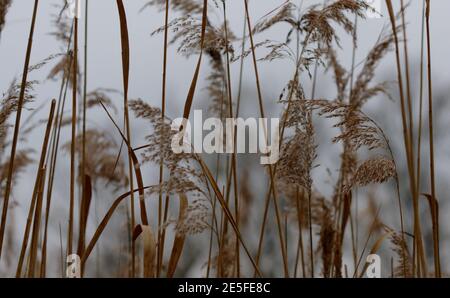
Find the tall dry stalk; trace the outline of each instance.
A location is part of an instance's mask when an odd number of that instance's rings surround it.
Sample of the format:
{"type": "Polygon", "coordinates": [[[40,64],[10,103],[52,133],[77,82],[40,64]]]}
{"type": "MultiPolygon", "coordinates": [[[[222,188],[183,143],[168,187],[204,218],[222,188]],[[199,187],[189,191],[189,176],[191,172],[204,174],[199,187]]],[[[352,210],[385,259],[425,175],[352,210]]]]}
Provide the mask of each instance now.
{"type": "MultiPolygon", "coordinates": [[[[70,171],[70,191],[69,214],[67,253],[67,255],[73,254],[73,243],[74,221],[75,196],[76,178],[76,146],[77,112],[77,104],[78,82],[78,60],[79,18],[78,14],[75,14],[74,23],[74,40],[72,71],[72,107],[71,130],[70,171]]],[[[77,6],[79,3],[77,1],[77,6]]]]}
{"type": "Polygon", "coordinates": [[[0,228],[0,258],[1,260],[4,237],[6,226],[7,216],[12,185],[14,166],[19,135],[23,104],[24,104],[25,94],[29,67],[31,55],[37,14],[39,2],[39,0],[35,0],[34,5],[29,36],[23,71],[20,91],[19,98],[17,106],[17,111],[14,129],[14,133],[11,147],[10,160],[7,177],[5,190],[0,228]]]}
{"type": "MultiPolygon", "coordinates": [[[[130,194],[131,198],[130,203],[131,211],[131,229],[134,229],[136,225],[135,221],[134,206],[134,187],[133,164],[131,148],[131,132],[129,115],[128,102],[129,75],[130,61],[130,57],[129,40],[127,20],[124,5],[122,0],[117,0],[117,4],[119,15],[121,35],[122,57],[122,62],[124,97],[123,97],[126,140],[128,145],[128,169],[130,188],[130,194]]],[[[133,278],[135,275],[135,253],[134,240],[131,245],[132,253],[132,257],[131,272],[133,278]]],[[[143,222],[142,225],[147,225],[147,222],[143,222]]]]}
{"type": "MultiPolygon", "coordinates": [[[[258,96],[258,102],[260,114],[261,118],[265,118],[264,104],[263,102],[261,86],[257,61],[255,50],[255,44],[253,38],[253,28],[251,22],[248,5],[248,0],[244,0],[245,10],[250,40],[253,63],[254,70],[258,96]]],[[[283,268],[285,277],[289,277],[289,273],[287,255],[284,242],[281,224],[280,213],[278,205],[278,201],[275,187],[274,178],[274,174],[272,165],[269,165],[270,184],[272,185],[272,193],[274,201],[275,211],[278,230],[278,235],[280,243],[280,248],[282,256],[283,262],[283,268]]],[[[264,127],[265,139],[267,144],[268,139],[267,127],[264,127]]]]}
{"type": "MultiPolygon", "coordinates": [[[[161,189],[159,193],[158,210],[158,243],[159,243],[157,251],[158,251],[157,266],[157,277],[159,277],[163,261],[164,253],[164,249],[166,230],[162,225],[167,221],[170,199],[169,195],[166,196],[166,200],[164,208],[164,215],[162,215],[162,185],[164,177],[164,161],[161,157],[159,172],[159,184],[161,189]],[[160,231],[162,227],[162,233],[160,231]]],[[[167,74],[168,42],[169,20],[170,0],[166,0],[165,3],[164,38],[164,42],[163,47],[164,51],[163,58],[163,68],[162,85],[161,108],[162,111],[161,116],[162,121],[164,121],[166,114],[166,96],[167,74]]],[[[164,141],[165,140],[161,139],[161,146],[164,141]]]]}
{"type": "MultiPolygon", "coordinates": [[[[411,93],[410,72],[409,59],[408,44],[408,40],[406,26],[406,7],[403,0],[399,3],[401,4],[401,24],[403,36],[404,56],[405,76],[406,86],[407,106],[408,110],[409,132],[409,137],[411,141],[411,149],[414,156],[414,132],[413,134],[414,126],[414,120],[412,108],[413,106],[413,102],[411,93]]],[[[413,167],[415,161],[413,158],[413,167]]]]}
{"type": "Polygon", "coordinates": [[[53,130],[51,149],[50,158],[47,166],[49,174],[48,176],[47,189],[45,213],[44,233],[42,247],[41,272],[41,276],[45,276],[46,272],[47,250],[48,229],[53,190],[57,162],[58,152],[64,112],[66,103],[68,87],[70,82],[69,75],[67,75],[71,72],[73,60],[73,56],[70,52],[71,42],[73,33],[72,29],[67,48],[66,56],[68,57],[69,61],[64,72],[65,74],[61,82],[60,91],[58,102],[57,112],[55,116],[55,122],[53,126],[54,132],[53,130]]]}
{"type": "Polygon", "coordinates": [[[413,198],[415,246],[417,250],[417,255],[419,262],[418,270],[419,276],[423,275],[426,276],[426,265],[424,248],[420,222],[420,217],[418,195],[416,187],[416,183],[414,163],[414,150],[410,136],[410,130],[408,124],[407,108],[405,98],[403,83],[403,78],[401,64],[399,39],[398,38],[396,20],[391,0],[386,0],[387,5],[395,41],[396,55],[397,74],[400,98],[403,133],[404,145],[406,154],[410,185],[410,189],[413,198]]]}
{"type": "MultiPolygon", "coordinates": [[[[421,186],[422,156],[422,149],[423,115],[423,108],[424,86],[424,52],[425,30],[425,13],[426,15],[425,6],[425,0],[423,0],[422,6],[421,35],[421,40],[420,63],[420,73],[419,77],[420,81],[419,92],[419,110],[417,139],[417,154],[416,177],[417,182],[416,185],[416,192],[420,193],[421,186]]],[[[416,250],[414,245],[413,256],[413,261],[415,258],[416,250]]]]}
{"type": "Polygon", "coordinates": [[[439,212],[437,208],[437,200],[435,180],[435,167],[434,144],[433,115],[433,95],[432,76],[431,47],[430,24],[430,20],[431,0],[426,0],[426,30],[427,44],[428,80],[428,97],[429,119],[429,140],[430,162],[430,178],[431,194],[434,204],[432,204],[433,226],[433,245],[435,269],[435,273],[436,277],[441,277],[439,244],[439,227],[438,216],[439,212]]]}
{"type": "MultiPolygon", "coordinates": [[[[88,42],[89,6],[89,0],[86,0],[85,3],[84,28],[84,65],[83,88],[83,94],[82,117],[82,144],[81,165],[82,197],[82,201],[86,201],[88,199],[85,197],[86,191],[85,179],[86,173],[86,134],[87,112],[87,96],[88,74],[88,42]]],[[[78,250],[79,252],[84,250],[84,240],[78,250]]]]}
{"type": "Polygon", "coordinates": [[[40,225],[42,210],[43,200],[43,196],[45,184],[46,169],[44,165],[45,168],[39,169],[39,179],[38,177],[39,185],[38,190],[36,194],[37,197],[35,210],[34,213],[33,227],[32,231],[30,247],[30,254],[28,262],[27,277],[32,278],[36,275],[35,269],[37,264],[38,246],[40,229],[40,225]]]}
{"type": "Polygon", "coordinates": [[[27,247],[32,220],[33,213],[36,208],[36,203],[39,199],[43,190],[43,186],[45,183],[45,175],[42,175],[44,171],[45,167],[45,160],[47,153],[51,130],[52,128],[56,104],[56,100],[52,100],[51,106],[48,118],[46,131],[44,136],[44,140],[41,151],[41,154],[38,166],[38,170],[36,176],[32,197],[29,208],[27,222],[22,243],[20,255],[18,264],[16,272],[16,277],[21,277],[23,264],[27,247]]]}
{"type": "MultiPolygon", "coordinates": [[[[234,114],[233,111],[232,82],[231,84],[230,52],[228,46],[229,38],[226,2],[224,0],[222,1],[223,7],[224,31],[225,31],[226,57],[226,72],[228,107],[228,116],[232,119],[234,114]]],[[[240,220],[239,209],[238,185],[237,178],[237,158],[236,154],[237,144],[237,128],[235,125],[233,133],[233,152],[231,158],[231,171],[229,175],[227,188],[228,188],[227,194],[231,193],[230,192],[231,176],[233,180],[235,216],[236,220],[237,227],[239,228],[239,218],[240,220]]],[[[236,246],[235,250],[236,258],[236,276],[240,278],[240,247],[238,239],[236,237],[236,246]]]]}

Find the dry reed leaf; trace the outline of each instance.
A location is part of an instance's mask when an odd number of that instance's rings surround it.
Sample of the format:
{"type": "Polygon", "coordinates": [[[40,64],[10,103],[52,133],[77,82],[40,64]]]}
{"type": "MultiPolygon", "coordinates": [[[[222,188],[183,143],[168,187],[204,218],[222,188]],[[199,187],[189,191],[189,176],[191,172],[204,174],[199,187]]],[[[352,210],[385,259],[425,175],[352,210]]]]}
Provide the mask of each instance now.
{"type": "MultiPolygon", "coordinates": [[[[113,203],[100,223],[90,241],[84,252],[84,253],[81,257],[81,264],[83,268],[91,253],[105,229],[117,209],[121,203],[121,202],[130,197],[131,191],[128,192],[123,194],[116,199],[113,203]]],[[[134,193],[144,191],[149,188],[147,186],[142,189],[136,189],[133,191],[134,193]]]]}
{"type": "MultiPolygon", "coordinates": [[[[439,203],[437,199],[432,196],[434,195],[427,194],[423,194],[423,196],[428,200],[431,215],[432,223],[433,238],[434,252],[435,254],[439,254],[439,234],[440,236],[439,227],[439,203]]],[[[440,274],[440,264],[438,261],[439,257],[438,259],[435,255],[435,265],[436,275],[440,274]]]]}
{"type": "Polygon", "coordinates": [[[130,64],[130,55],[129,36],[128,31],[127,20],[124,6],[122,0],[117,0],[117,5],[119,13],[120,25],[121,35],[122,55],[123,77],[124,91],[125,97],[128,93],[129,78],[130,64]]]}
{"type": "MultiPolygon", "coordinates": [[[[185,234],[177,230],[175,237],[173,246],[171,254],[168,265],[167,274],[168,279],[173,277],[183,250],[185,240],[186,236],[185,234]]],[[[178,222],[182,222],[187,214],[188,204],[188,200],[185,194],[180,194],[179,196],[180,202],[180,206],[178,222]]]]}
{"type": "Polygon", "coordinates": [[[151,278],[155,277],[155,273],[156,249],[157,246],[153,232],[150,226],[146,225],[137,225],[133,233],[133,241],[137,241],[138,237],[142,235],[143,249],[143,256],[144,254],[143,263],[144,261],[143,276],[145,278],[151,278]]]}
{"type": "Polygon", "coordinates": [[[89,212],[91,204],[92,196],[92,186],[91,179],[89,175],[85,175],[85,180],[83,184],[84,188],[83,191],[81,204],[80,208],[79,231],[79,236],[77,254],[81,256],[83,254],[85,247],[86,228],[87,226],[89,212]]]}
{"type": "Polygon", "coordinates": [[[215,194],[217,197],[224,213],[231,225],[235,233],[242,245],[254,268],[258,276],[262,277],[262,274],[260,270],[243,240],[242,236],[231,212],[214,178],[206,164],[199,158],[198,159],[204,173],[211,185],[215,194]]]}
{"type": "Polygon", "coordinates": [[[184,119],[188,119],[189,117],[194,97],[200,70],[203,54],[203,48],[204,44],[207,21],[208,4],[206,0],[204,0],[203,8],[202,23],[201,31],[200,48],[200,56],[199,56],[196,68],[185,103],[184,111],[183,116],[184,119]]]}
{"type": "Polygon", "coordinates": [[[122,138],[123,142],[127,145],[128,150],[133,163],[135,173],[138,186],[139,197],[140,207],[140,212],[142,224],[148,225],[148,221],[146,208],[145,201],[145,191],[142,174],[139,161],[133,149],[129,143],[128,140],[122,132],[120,128],[114,119],[109,112],[105,105],[99,100],[102,107],[105,111],[108,117],[111,121],[119,133],[122,138]]]}
{"type": "MultiPolygon", "coordinates": [[[[8,89],[2,96],[0,104],[0,155],[3,153],[7,145],[7,138],[9,130],[11,127],[8,122],[11,117],[17,110],[19,104],[19,100],[21,88],[21,85],[14,79],[11,83],[8,89]]],[[[32,102],[35,98],[34,92],[35,88],[39,82],[34,80],[27,82],[25,86],[24,95],[24,106],[32,102]]]]}

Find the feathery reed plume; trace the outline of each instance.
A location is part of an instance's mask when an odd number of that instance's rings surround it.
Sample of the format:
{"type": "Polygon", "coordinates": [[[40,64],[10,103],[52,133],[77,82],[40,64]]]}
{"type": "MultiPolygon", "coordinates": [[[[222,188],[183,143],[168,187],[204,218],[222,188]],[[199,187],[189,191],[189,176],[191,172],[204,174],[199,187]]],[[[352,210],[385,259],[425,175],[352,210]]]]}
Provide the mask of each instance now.
{"type": "MultiPolygon", "coordinates": [[[[16,113],[18,108],[21,85],[14,79],[10,84],[8,89],[2,96],[0,104],[0,156],[4,154],[8,144],[7,140],[9,132],[11,126],[7,123],[15,111],[16,113]]],[[[24,100],[23,104],[24,106],[33,101],[35,98],[34,90],[38,82],[39,81],[28,81],[25,86],[24,96],[24,100]]]]}
{"type": "MultiPolygon", "coordinates": [[[[364,2],[347,0],[345,1],[337,1],[319,10],[315,6],[311,7],[297,22],[287,21],[292,26],[292,30],[297,31],[297,35],[306,34],[302,43],[302,49],[297,51],[299,53],[295,54],[284,44],[276,45],[269,45],[270,52],[266,59],[271,60],[276,58],[295,57],[296,65],[293,83],[293,87],[297,84],[299,79],[300,73],[303,69],[309,72],[309,67],[313,62],[320,61],[322,54],[327,53],[320,48],[310,49],[309,45],[320,44],[325,45],[325,48],[330,48],[331,43],[334,39],[339,45],[339,40],[333,28],[330,24],[332,21],[343,27],[347,33],[353,33],[353,25],[344,12],[350,12],[364,18],[364,11],[369,8],[364,2]]],[[[290,110],[292,99],[296,88],[290,88],[287,98],[288,106],[286,111],[290,110]]],[[[263,235],[268,207],[268,199],[272,192],[270,191],[266,201],[261,235],[263,235]]],[[[312,230],[310,228],[310,258],[313,260],[312,230]]],[[[287,122],[283,121],[281,131],[281,139],[283,139],[287,122]]],[[[280,18],[289,18],[289,9],[286,9],[282,14],[286,15],[280,18]]],[[[262,237],[260,237],[260,242],[258,256],[261,249],[261,245],[262,237]]],[[[314,264],[311,268],[312,277],[314,274],[314,264]]],[[[268,24],[276,24],[279,22],[273,22],[269,21],[268,24]]],[[[252,42],[252,51],[254,52],[255,46],[252,42]]],[[[273,183],[269,188],[273,191],[273,183]]],[[[265,25],[265,29],[270,28],[265,25]]],[[[289,33],[287,39],[289,42],[289,33]]],[[[252,38],[252,33],[249,37],[252,38]]]]}
{"type": "Polygon", "coordinates": [[[320,249],[322,253],[323,275],[326,278],[330,277],[333,264],[333,259],[334,243],[333,239],[335,239],[334,221],[333,219],[331,207],[327,205],[326,201],[322,199],[321,206],[319,215],[320,225],[320,245],[318,249],[320,249]]]}
{"type": "MultiPolygon", "coordinates": [[[[19,178],[21,174],[23,174],[26,169],[26,167],[30,165],[34,161],[31,157],[33,151],[29,149],[27,150],[21,150],[17,152],[17,162],[14,163],[14,171],[16,174],[12,182],[13,185],[17,184],[19,178]]],[[[8,172],[9,171],[7,171],[10,165],[10,161],[6,161],[0,164],[0,190],[3,191],[5,190],[5,186],[4,184],[6,180],[8,172]]]]}
{"type": "MultiPolygon", "coordinates": [[[[181,226],[184,233],[193,234],[197,234],[204,231],[209,227],[208,222],[210,211],[208,205],[213,203],[208,190],[208,185],[211,185],[217,197],[226,216],[251,262],[260,277],[261,273],[244,242],[241,234],[222,194],[208,167],[198,155],[189,153],[175,154],[172,150],[170,141],[177,132],[172,130],[167,118],[162,122],[161,115],[161,110],[150,106],[146,104],[141,100],[130,101],[130,107],[135,113],[138,118],[142,118],[148,120],[154,129],[154,133],[147,137],[148,145],[141,149],[145,149],[143,162],[152,162],[156,164],[160,163],[162,156],[164,156],[164,165],[169,170],[170,176],[162,185],[163,193],[170,194],[186,193],[192,195],[192,201],[187,213],[184,224],[181,226]],[[164,140],[170,140],[161,144],[161,135],[164,140]],[[201,168],[200,170],[194,165],[196,164],[201,168]]],[[[159,185],[155,185],[147,187],[149,194],[157,194],[161,191],[159,185]]]]}
{"type": "Polygon", "coordinates": [[[11,6],[12,0],[1,0],[0,3],[0,38],[1,36],[1,32],[2,32],[6,22],[6,17],[9,7],[11,6]]]}
{"type": "MultiPolygon", "coordinates": [[[[60,44],[61,51],[67,52],[67,45],[71,44],[73,40],[74,28],[74,20],[67,18],[63,18],[62,15],[67,9],[63,3],[55,4],[55,8],[57,9],[58,13],[52,13],[52,21],[54,29],[50,34],[55,37],[56,41],[60,44]]],[[[59,62],[55,64],[48,74],[47,79],[56,80],[61,79],[68,80],[71,87],[73,87],[74,77],[74,73],[72,65],[73,56],[65,54],[67,55],[61,55],[59,62]]],[[[78,76],[81,76],[80,67],[78,61],[76,67],[76,72],[78,76]]]]}
{"type": "MultiPolygon", "coordinates": [[[[314,129],[312,121],[312,111],[307,107],[307,102],[304,98],[303,92],[298,85],[294,97],[291,102],[291,110],[285,111],[283,120],[286,124],[286,133],[281,145],[280,158],[277,164],[277,171],[276,176],[279,181],[287,184],[291,184],[304,189],[309,193],[312,189],[312,183],[311,172],[314,167],[314,162],[317,157],[314,135],[314,129]],[[291,135],[287,134],[292,131],[291,135]]],[[[281,102],[286,103],[286,101],[281,102]]]]}
{"type": "MultiPolygon", "coordinates": [[[[85,150],[90,153],[86,155],[85,164],[85,175],[89,177],[92,182],[92,185],[94,189],[99,187],[100,182],[111,184],[118,190],[128,186],[129,184],[128,176],[126,174],[125,165],[122,160],[116,161],[117,151],[119,147],[114,141],[106,132],[93,129],[87,129],[85,136],[85,150]]],[[[81,161],[83,149],[82,141],[83,135],[80,133],[77,137],[75,151],[81,161]]],[[[78,181],[81,185],[83,177],[81,175],[81,162],[79,168],[78,181]]],[[[70,152],[71,148],[71,144],[70,142],[62,146],[65,150],[70,152]]]]}
{"type": "MultiPolygon", "coordinates": [[[[201,4],[194,0],[171,0],[170,3],[173,10],[182,12],[184,15],[189,14],[201,14],[203,10],[203,6],[201,4]]],[[[147,3],[146,3],[142,9],[146,8],[147,7],[156,5],[162,7],[166,4],[166,0],[152,0],[147,3]]]]}
{"type": "Polygon", "coordinates": [[[385,225],[384,228],[390,235],[390,240],[393,247],[393,250],[397,255],[399,259],[398,264],[394,271],[394,276],[406,278],[410,278],[414,276],[412,261],[413,261],[408,251],[407,245],[405,241],[405,238],[400,235],[385,225]]]}
{"type": "Polygon", "coordinates": [[[158,186],[152,186],[148,189],[150,194],[156,194],[160,191],[166,194],[175,195],[179,193],[188,193],[192,192],[196,197],[203,198],[207,195],[205,181],[200,171],[194,167],[195,156],[189,153],[175,154],[172,149],[171,145],[171,141],[177,132],[172,129],[170,123],[167,118],[161,120],[161,109],[151,106],[140,100],[130,100],[129,105],[130,109],[134,112],[136,117],[147,120],[153,128],[153,134],[146,136],[147,144],[142,155],[143,158],[142,163],[146,163],[150,162],[159,165],[162,161],[164,166],[169,172],[169,177],[158,186]],[[161,139],[165,141],[162,144],[161,139]]]}
{"type": "Polygon", "coordinates": [[[356,172],[353,177],[351,186],[366,186],[372,183],[378,183],[380,184],[385,182],[392,178],[397,176],[395,164],[393,160],[383,157],[376,157],[366,161],[359,166],[356,172]]]}

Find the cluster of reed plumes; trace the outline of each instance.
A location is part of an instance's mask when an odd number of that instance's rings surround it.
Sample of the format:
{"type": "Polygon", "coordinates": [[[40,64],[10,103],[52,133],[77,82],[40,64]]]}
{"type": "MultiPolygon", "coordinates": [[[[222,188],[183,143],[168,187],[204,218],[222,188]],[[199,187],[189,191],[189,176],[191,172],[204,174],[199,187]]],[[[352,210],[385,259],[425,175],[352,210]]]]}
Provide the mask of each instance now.
{"type": "MultiPolygon", "coordinates": [[[[231,31],[227,17],[229,13],[227,0],[151,0],[144,9],[158,8],[166,19],[152,34],[163,34],[161,105],[155,108],[143,99],[129,99],[130,41],[127,22],[126,1],[116,0],[121,35],[116,38],[122,49],[123,86],[87,91],[88,65],[89,0],[83,0],[85,10],[83,19],[65,17],[65,1],[55,8],[53,37],[61,44],[62,54],[54,55],[35,65],[30,65],[35,29],[38,24],[39,1],[35,0],[28,44],[21,81],[12,83],[0,101],[0,185],[2,208],[0,232],[0,261],[14,272],[1,272],[8,276],[27,277],[65,276],[66,256],[79,255],[81,276],[96,276],[92,268],[101,255],[94,251],[115,214],[120,214],[124,243],[108,243],[122,248],[110,251],[122,260],[119,267],[104,264],[110,276],[133,277],[164,277],[185,276],[192,258],[203,262],[199,276],[210,277],[282,276],[287,277],[364,277],[367,269],[366,256],[388,250],[389,259],[383,265],[383,275],[393,277],[441,277],[439,246],[439,212],[435,186],[431,71],[430,0],[424,1],[423,20],[423,46],[429,49],[422,52],[420,100],[415,101],[411,90],[404,2],[397,15],[390,0],[386,0],[390,22],[360,65],[356,68],[357,25],[371,8],[362,0],[334,0],[306,8],[302,1],[285,1],[257,22],[253,22],[251,7],[256,1],[242,0],[244,8],[244,29],[241,37],[231,31]],[[245,166],[246,160],[236,154],[220,155],[213,161],[195,153],[175,154],[171,148],[172,131],[170,116],[189,118],[200,84],[205,85],[209,98],[209,113],[222,119],[241,116],[244,60],[249,60],[254,76],[257,117],[265,118],[268,100],[262,89],[259,65],[281,59],[292,61],[293,73],[276,102],[282,107],[280,134],[280,161],[264,168],[264,177],[252,173],[262,171],[245,166]],[[376,96],[389,97],[388,83],[375,83],[375,70],[388,53],[396,53],[401,126],[403,130],[405,166],[396,162],[389,140],[379,124],[364,112],[364,105],[376,96]],[[332,141],[341,145],[340,164],[332,196],[326,197],[311,177],[318,162],[318,147],[315,124],[322,119],[332,120],[338,133],[332,141]],[[167,115],[167,68],[171,61],[167,49],[175,43],[180,54],[197,59],[184,107],[183,115],[167,115]],[[22,120],[22,114],[36,99],[33,88],[41,82],[28,80],[29,73],[42,70],[53,64],[47,78],[60,83],[42,126],[32,124],[35,113],[22,120]],[[396,226],[387,226],[380,217],[380,207],[369,194],[356,198],[367,201],[369,215],[359,216],[354,209],[357,188],[390,183],[398,216],[396,226]],[[29,206],[24,231],[19,231],[8,225],[14,205],[11,200],[23,170],[38,163],[31,198],[18,198],[21,205],[29,206]],[[53,192],[58,160],[70,155],[70,179],[65,197],[55,198],[53,192]],[[429,265],[419,203],[422,198],[428,199],[432,217],[432,245],[434,266],[429,265]],[[55,199],[64,200],[66,222],[59,229],[59,247],[50,247],[52,203],[55,199]],[[316,98],[316,85],[320,65],[332,72],[336,85],[336,97],[327,99],[316,98]],[[341,46],[339,34],[345,34],[353,40],[353,65],[346,67],[340,63],[337,49],[341,46]],[[92,205],[98,200],[107,200],[95,191],[97,186],[110,191],[110,197],[119,193],[106,210],[100,210],[100,220],[94,221],[92,205]],[[134,119],[147,122],[151,132],[146,138],[147,144],[137,147],[132,139],[134,119]],[[90,125],[87,112],[91,108],[108,119],[113,130],[105,131],[90,125]],[[429,151],[422,142],[423,101],[429,98],[429,151]],[[18,150],[30,132],[42,129],[42,147],[18,150]],[[424,152],[430,154],[430,192],[420,185],[424,152]],[[288,28],[283,40],[264,40],[264,33],[281,24],[288,28]],[[193,249],[188,240],[206,238],[207,245],[193,249]],[[48,272],[49,262],[59,262],[60,273],[48,272]],[[159,182],[151,183],[146,171],[158,172],[159,182]],[[231,63],[240,63],[240,74],[231,73],[231,63]],[[407,167],[408,178],[398,176],[398,167],[407,167]],[[11,241],[19,241],[19,253],[11,252],[11,241]],[[50,251],[60,252],[61,260],[47,258],[50,251]],[[60,136],[70,131],[70,141],[64,144],[60,136]],[[80,39],[81,22],[85,22],[84,41],[80,39]],[[424,65],[428,65],[428,80],[423,79],[424,65]],[[202,70],[209,72],[203,84],[200,75],[202,70]],[[420,105],[418,118],[412,113],[415,105],[420,105]],[[400,184],[409,184],[408,190],[402,193],[400,184]],[[256,218],[258,225],[252,225],[250,215],[256,218]],[[418,119],[420,127],[416,133],[414,122],[418,119]],[[357,226],[368,227],[364,235],[357,226]],[[93,221],[95,229],[87,228],[93,221]],[[171,18],[171,12],[181,17],[171,18]],[[84,60],[78,54],[84,50],[84,60]],[[412,212],[403,206],[412,206],[412,212]]],[[[14,1],[0,0],[0,34],[5,25],[8,8],[14,1]]]]}

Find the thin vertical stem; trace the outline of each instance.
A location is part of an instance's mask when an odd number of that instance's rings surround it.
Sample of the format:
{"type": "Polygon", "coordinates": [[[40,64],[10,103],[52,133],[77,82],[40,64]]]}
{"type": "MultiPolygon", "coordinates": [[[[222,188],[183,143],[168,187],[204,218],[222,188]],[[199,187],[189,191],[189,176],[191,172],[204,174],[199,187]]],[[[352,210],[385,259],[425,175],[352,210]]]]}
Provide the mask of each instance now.
{"type": "Polygon", "coordinates": [[[52,138],[52,151],[48,162],[50,163],[49,172],[47,186],[47,190],[45,214],[44,235],[42,249],[41,274],[45,274],[47,250],[48,226],[52,195],[55,173],[57,162],[59,144],[64,113],[67,96],[68,87],[70,80],[69,74],[71,70],[71,66],[73,62],[73,57],[70,51],[70,49],[73,31],[73,26],[69,40],[67,55],[69,59],[69,62],[65,72],[61,85],[60,94],[59,96],[57,113],[55,117],[54,132],[52,138]]]}
{"type": "MultiPolygon", "coordinates": [[[[411,143],[412,149],[411,149],[414,154],[414,142],[413,133],[414,121],[412,109],[412,98],[411,91],[410,74],[409,63],[408,46],[408,42],[406,29],[405,12],[406,7],[404,6],[404,2],[405,1],[401,0],[401,15],[403,36],[404,54],[405,71],[406,87],[406,91],[408,107],[409,127],[409,136],[411,143]]],[[[413,160],[413,168],[414,166],[414,158],[413,160]]]]}
{"type": "MultiPolygon", "coordinates": [[[[430,175],[431,193],[433,201],[437,202],[436,190],[435,183],[435,168],[434,145],[433,117],[433,104],[432,81],[431,47],[430,26],[430,11],[431,7],[430,0],[426,0],[426,29],[427,41],[428,63],[428,88],[429,122],[429,140],[430,162],[430,175]]],[[[433,223],[433,241],[435,269],[435,273],[436,277],[441,277],[440,261],[439,242],[439,227],[438,222],[435,226],[433,223]]],[[[434,210],[434,214],[436,218],[433,219],[433,221],[437,220],[438,216],[437,204],[435,202],[432,207],[434,210]]]]}
{"type": "MultiPolygon", "coordinates": [[[[84,40],[84,61],[83,96],[83,107],[82,111],[83,115],[82,124],[82,143],[81,166],[82,193],[83,195],[82,201],[85,201],[85,187],[86,165],[86,137],[87,103],[87,91],[88,69],[88,26],[89,0],[86,0],[85,6],[84,40]]],[[[79,249],[81,253],[84,249],[84,241],[80,241],[80,245],[79,249]]]]}
{"type": "MultiPolygon", "coordinates": [[[[224,26],[226,46],[226,66],[228,94],[228,99],[229,117],[233,117],[233,105],[232,90],[231,81],[230,58],[228,46],[228,26],[227,22],[226,5],[224,0],[223,3],[223,8],[224,26]]],[[[231,174],[233,178],[234,191],[235,207],[235,213],[236,223],[239,229],[239,204],[237,175],[237,159],[236,154],[237,128],[238,127],[234,126],[233,137],[233,149],[231,170],[231,174]]],[[[236,269],[237,277],[240,277],[240,245],[238,240],[236,237],[236,269]]]]}
{"type": "MultiPolygon", "coordinates": [[[[163,222],[167,221],[170,199],[167,193],[164,209],[164,218],[162,218],[162,199],[163,193],[162,186],[164,178],[164,164],[163,155],[161,155],[159,174],[159,181],[160,189],[159,193],[158,210],[158,236],[160,245],[158,245],[157,272],[157,277],[159,277],[163,261],[164,253],[164,247],[166,230],[163,226],[163,222]],[[161,233],[161,228],[163,229],[161,233]]],[[[166,0],[165,9],[164,45],[163,64],[162,92],[162,97],[161,107],[162,111],[161,116],[161,121],[164,121],[166,113],[166,96],[167,74],[168,45],[169,17],[170,1],[166,0]]],[[[164,141],[161,137],[161,147],[164,141]]]]}
{"type": "MultiPolygon", "coordinates": [[[[278,229],[278,233],[282,255],[283,261],[283,265],[284,273],[285,277],[289,277],[289,272],[287,262],[288,262],[284,242],[279,210],[278,203],[277,195],[274,182],[274,173],[272,165],[268,165],[269,170],[270,180],[274,202],[276,218],[278,229]]],[[[259,109],[260,109],[261,118],[265,118],[264,106],[263,105],[262,93],[256,56],[251,23],[248,6],[248,0],[244,0],[246,16],[251,46],[253,63],[255,74],[257,88],[259,109]]],[[[267,127],[264,127],[265,137],[268,141],[267,127]]]]}
{"type": "Polygon", "coordinates": [[[9,200],[12,187],[12,182],[17,145],[19,136],[20,126],[22,111],[24,103],[28,72],[33,42],[33,39],[38,8],[39,0],[35,0],[28,42],[23,71],[21,85],[17,107],[17,111],[14,129],[14,133],[11,148],[10,159],[5,189],[5,195],[3,201],[3,205],[0,228],[0,258],[1,260],[2,253],[3,243],[6,226],[8,208],[9,206],[9,200]]]}
{"type": "Polygon", "coordinates": [[[74,219],[75,188],[76,163],[76,135],[77,113],[78,71],[78,30],[79,22],[78,15],[75,15],[74,26],[74,48],[72,70],[72,80],[73,78],[72,87],[72,107],[71,140],[71,152],[70,175],[70,199],[69,216],[68,237],[67,255],[72,254],[74,219]]]}
{"type": "Polygon", "coordinates": [[[39,235],[41,218],[42,210],[43,194],[45,185],[46,167],[45,166],[41,169],[39,169],[39,176],[38,180],[39,182],[39,186],[38,191],[36,195],[37,196],[36,205],[34,216],[33,228],[30,247],[30,253],[28,271],[28,277],[30,278],[34,277],[37,258],[39,235]]]}
{"type": "Polygon", "coordinates": [[[28,242],[29,234],[31,227],[32,216],[35,209],[36,203],[42,182],[41,180],[45,180],[45,177],[41,175],[41,171],[45,165],[45,159],[47,152],[53,120],[55,110],[56,102],[57,101],[53,100],[51,106],[47,124],[46,133],[45,131],[44,141],[42,146],[40,159],[36,176],[34,188],[28,214],[27,222],[22,243],[20,255],[17,269],[16,273],[16,277],[20,277],[27,246],[28,242]]]}
{"type": "MultiPolygon", "coordinates": [[[[129,38],[127,20],[124,5],[122,0],[116,0],[119,14],[121,35],[122,59],[123,84],[124,94],[123,101],[124,109],[125,131],[125,137],[124,141],[126,141],[128,149],[128,171],[130,187],[131,207],[131,229],[135,229],[134,191],[134,181],[133,166],[134,166],[132,154],[133,154],[131,144],[132,144],[130,122],[129,118],[128,97],[129,86],[130,58],[129,38]]],[[[135,277],[135,265],[134,261],[135,247],[135,242],[132,240],[132,277],[135,277]]],[[[141,208],[141,214],[145,220],[147,216],[145,210],[141,208]]],[[[143,225],[148,225],[148,222],[142,222],[143,225]]]]}
{"type": "MultiPolygon", "coordinates": [[[[410,138],[405,101],[400,54],[400,50],[396,24],[394,12],[391,0],[386,0],[393,32],[394,36],[395,44],[396,61],[398,81],[400,99],[402,120],[404,144],[407,159],[410,187],[413,199],[414,219],[414,231],[417,249],[418,257],[420,261],[419,263],[423,270],[424,275],[426,276],[426,268],[424,250],[422,239],[422,234],[420,224],[420,218],[418,198],[415,175],[413,154],[412,141],[410,138]]],[[[418,267],[420,273],[420,266],[419,268],[418,267]]]]}

